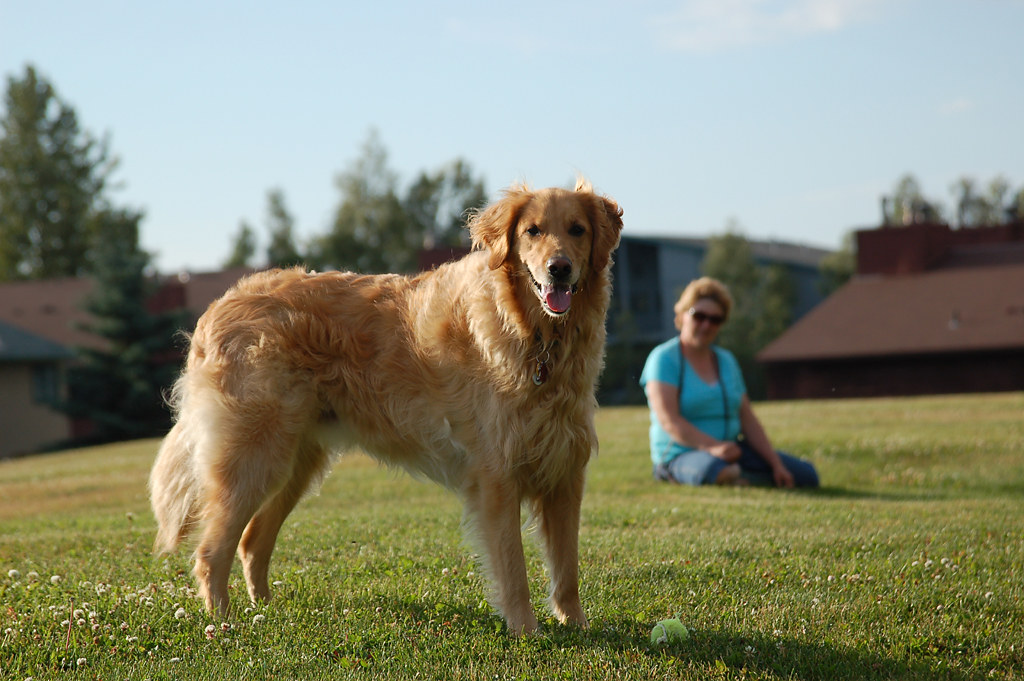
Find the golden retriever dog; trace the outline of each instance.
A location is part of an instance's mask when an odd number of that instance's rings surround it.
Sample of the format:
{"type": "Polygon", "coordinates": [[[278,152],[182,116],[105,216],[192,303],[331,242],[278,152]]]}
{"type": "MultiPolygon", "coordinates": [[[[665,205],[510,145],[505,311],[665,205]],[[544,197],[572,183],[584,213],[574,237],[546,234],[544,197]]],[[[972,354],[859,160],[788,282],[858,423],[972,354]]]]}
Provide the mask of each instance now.
{"type": "Polygon", "coordinates": [[[578,536],[585,467],[598,446],[594,424],[596,382],[602,367],[611,255],[618,244],[622,221],[620,207],[581,180],[574,191],[513,186],[496,202],[469,219],[473,250],[467,257],[417,276],[313,273],[298,269],[266,271],[243,279],[209,307],[196,326],[184,370],[171,395],[177,421],[162,444],[150,477],[151,500],[158,523],[157,550],[171,551],[193,530],[199,530],[193,572],[208,611],[228,614],[228,579],[237,551],[251,599],[269,599],[268,568],[279,530],[296,503],[328,473],[332,455],[357,446],[381,462],[431,479],[457,492],[463,498],[467,528],[479,544],[485,569],[493,584],[492,602],[514,633],[531,632],[538,626],[530,601],[521,530],[524,502],[543,541],[551,581],[550,606],[559,621],[588,625],[579,597],[578,536]]]}

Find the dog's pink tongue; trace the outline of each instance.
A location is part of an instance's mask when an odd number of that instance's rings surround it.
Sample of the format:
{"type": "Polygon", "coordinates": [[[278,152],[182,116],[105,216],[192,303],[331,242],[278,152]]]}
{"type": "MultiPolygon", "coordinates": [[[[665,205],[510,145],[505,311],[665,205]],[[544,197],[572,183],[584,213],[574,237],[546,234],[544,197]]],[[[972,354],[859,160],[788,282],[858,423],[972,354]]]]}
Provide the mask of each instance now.
{"type": "Polygon", "coordinates": [[[563,313],[568,310],[571,304],[572,295],[571,288],[566,285],[545,286],[543,292],[546,304],[551,311],[557,313],[563,313]]]}

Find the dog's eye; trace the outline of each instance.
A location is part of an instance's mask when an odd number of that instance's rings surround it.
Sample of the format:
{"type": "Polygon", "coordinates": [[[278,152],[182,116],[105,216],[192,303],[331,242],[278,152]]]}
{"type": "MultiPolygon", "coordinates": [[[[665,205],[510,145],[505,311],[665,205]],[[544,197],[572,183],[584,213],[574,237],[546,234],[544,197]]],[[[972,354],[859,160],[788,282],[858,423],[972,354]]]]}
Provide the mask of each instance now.
{"type": "Polygon", "coordinates": [[[525,232],[532,237],[539,236],[541,232],[540,228],[536,225],[531,225],[525,232]]]}
{"type": "Polygon", "coordinates": [[[583,226],[578,223],[573,223],[570,227],[568,231],[569,235],[574,237],[578,237],[584,235],[586,230],[583,226]]]}

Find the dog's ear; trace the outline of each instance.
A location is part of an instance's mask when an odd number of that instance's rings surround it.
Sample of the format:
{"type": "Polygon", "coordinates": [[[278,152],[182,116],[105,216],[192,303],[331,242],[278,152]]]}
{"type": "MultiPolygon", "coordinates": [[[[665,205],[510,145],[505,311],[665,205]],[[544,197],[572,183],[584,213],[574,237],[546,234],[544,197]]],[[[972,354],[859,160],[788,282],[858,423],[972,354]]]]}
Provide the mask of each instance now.
{"type": "Polygon", "coordinates": [[[576,192],[584,194],[589,202],[592,222],[594,229],[594,236],[592,244],[591,260],[593,272],[599,272],[605,269],[609,264],[612,254],[619,244],[620,234],[623,227],[622,217],[623,211],[614,200],[594,193],[589,182],[579,178],[576,187],[576,192]]]}
{"type": "Polygon", "coordinates": [[[491,269],[497,269],[507,260],[513,243],[515,230],[520,214],[534,193],[524,185],[512,186],[505,191],[503,197],[480,212],[472,216],[468,225],[474,250],[488,250],[490,254],[488,264],[491,269]]]}

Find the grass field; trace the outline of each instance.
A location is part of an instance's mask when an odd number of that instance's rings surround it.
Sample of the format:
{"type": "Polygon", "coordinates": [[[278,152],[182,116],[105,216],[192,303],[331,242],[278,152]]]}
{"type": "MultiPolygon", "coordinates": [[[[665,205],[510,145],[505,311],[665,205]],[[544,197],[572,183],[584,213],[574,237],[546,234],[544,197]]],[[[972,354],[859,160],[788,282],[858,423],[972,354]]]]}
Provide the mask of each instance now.
{"type": "MultiPolygon", "coordinates": [[[[816,492],[675,487],[651,481],[646,446],[647,411],[638,408],[606,409],[599,414],[601,454],[591,465],[581,533],[582,592],[592,628],[565,628],[547,619],[538,635],[514,639],[484,600],[483,579],[461,539],[459,502],[441,488],[381,469],[359,454],[341,459],[319,495],[303,502],[285,525],[272,568],[276,599],[266,606],[249,606],[238,571],[233,578],[234,614],[226,621],[207,617],[194,595],[187,553],[159,559],[149,551],[155,529],[144,486],[157,442],[143,441],[0,463],[0,679],[234,679],[421,678],[448,679],[1013,679],[1024,675],[1024,394],[911,399],[773,403],[757,408],[778,446],[815,462],[826,487],[816,492]],[[656,621],[677,614],[692,630],[691,640],[673,647],[651,647],[648,634],[656,621]]],[[[531,544],[527,557],[538,613],[547,587],[539,554],[531,544]]]]}

